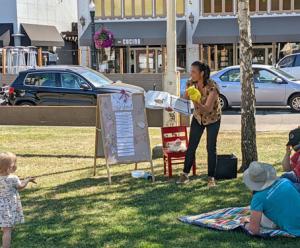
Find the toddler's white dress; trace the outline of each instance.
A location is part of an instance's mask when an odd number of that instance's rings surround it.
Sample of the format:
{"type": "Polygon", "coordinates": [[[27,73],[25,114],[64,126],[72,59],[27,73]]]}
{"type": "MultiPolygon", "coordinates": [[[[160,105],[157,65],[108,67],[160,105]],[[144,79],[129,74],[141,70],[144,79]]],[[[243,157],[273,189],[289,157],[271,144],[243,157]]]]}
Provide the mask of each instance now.
{"type": "Polygon", "coordinates": [[[17,224],[22,223],[24,223],[24,218],[20,197],[17,188],[17,186],[21,184],[21,183],[18,177],[14,175],[9,175],[7,176],[0,176],[0,227],[13,227],[17,224]]]}

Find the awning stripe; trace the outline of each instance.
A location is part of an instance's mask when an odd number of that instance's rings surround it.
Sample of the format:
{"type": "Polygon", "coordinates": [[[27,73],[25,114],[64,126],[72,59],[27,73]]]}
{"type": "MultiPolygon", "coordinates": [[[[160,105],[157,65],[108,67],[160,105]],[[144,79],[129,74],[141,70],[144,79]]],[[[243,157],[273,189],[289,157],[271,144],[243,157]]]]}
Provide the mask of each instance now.
{"type": "Polygon", "coordinates": [[[38,46],[36,47],[47,46],[51,46],[60,47],[64,46],[64,41],[61,36],[59,32],[55,26],[42,25],[30,24],[26,24],[22,23],[22,29],[23,27],[25,33],[28,37],[30,40],[32,46],[38,46]]]}
{"type": "MultiPolygon", "coordinates": [[[[300,41],[300,34],[297,24],[300,24],[300,16],[288,16],[280,17],[252,17],[251,19],[252,39],[253,43],[287,42],[295,42],[300,41]]],[[[237,18],[215,18],[213,19],[200,19],[198,23],[197,27],[193,36],[193,44],[218,44],[239,43],[239,30],[237,18]]]]}
{"type": "MultiPolygon", "coordinates": [[[[103,23],[104,27],[111,31],[114,35],[115,39],[115,46],[123,46],[126,39],[131,41],[138,40],[138,44],[134,45],[166,45],[166,32],[167,30],[166,21],[135,21],[133,22],[107,22],[103,23]]],[[[177,40],[179,45],[183,45],[186,44],[186,20],[178,20],[177,23],[177,40]]],[[[91,46],[91,25],[89,25],[83,34],[80,38],[80,46],[91,46]]],[[[99,23],[96,23],[96,31],[100,29],[103,26],[99,23]]]]}

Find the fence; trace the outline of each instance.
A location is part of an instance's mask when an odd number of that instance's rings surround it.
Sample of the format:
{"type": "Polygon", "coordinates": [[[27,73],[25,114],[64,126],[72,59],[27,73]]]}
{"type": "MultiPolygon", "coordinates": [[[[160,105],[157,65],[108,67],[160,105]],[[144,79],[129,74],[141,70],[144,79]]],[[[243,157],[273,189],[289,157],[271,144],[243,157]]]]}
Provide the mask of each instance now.
{"type": "MultiPolygon", "coordinates": [[[[95,127],[96,121],[96,107],[92,106],[31,106],[2,106],[0,109],[0,125],[17,125],[40,126],[76,126],[95,127]]],[[[147,110],[148,123],[150,127],[161,127],[163,124],[163,112],[160,110],[147,110]]]]}

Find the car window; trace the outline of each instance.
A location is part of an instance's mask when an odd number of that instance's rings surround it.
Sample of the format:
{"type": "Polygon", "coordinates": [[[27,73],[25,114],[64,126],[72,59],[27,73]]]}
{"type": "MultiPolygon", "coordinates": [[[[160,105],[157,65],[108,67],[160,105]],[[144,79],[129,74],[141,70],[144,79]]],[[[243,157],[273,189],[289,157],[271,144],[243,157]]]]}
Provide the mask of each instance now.
{"type": "Polygon", "coordinates": [[[289,56],[285,58],[279,63],[280,68],[281,67],[282,68],[293,67],[294,62],[295,58],[295,56],[289,56]]]}
{"type": "Polygon", "coordinates": [[[101,87],[105,85],[111,84],[112,82],[111,80],[105,77],[105,76],[98,72],[90,70],[85,70],[81,72],[79,72],[81,76],[88,80],[91,83],[96,87],[101,87]]]}
{"type": "Polygon", "coordinates": [[[267,70],[263,69],[254,69],[253,74],[254,78],[254,82],[257,83],[274,83],[278,77],[277,75],[267,70]]]}
{"type": "Polygon", "coordinates": [[[56,80],[56,73],[30,73],[26,76],[24,84],[28,86],[45,87],[56,87],[58,86],[56,80]]]}
{"type": "Polygon", "coordinates": [[[296,57],[294,66],[300,67],[300,55],[297,55],[296,57]]]}
{"type": "Polygon", "coordinates": [[[230,70],[226,72],[222,75],[220,77],[221,81],[228,82],[240,82],[240,69],[233,69],[231,70],[230,70]]]}
{"type": "Polygon", "coordinates": [[[61,86],[62,88],[71,89],[81,89],[81,84],[86,83],[82,78],[74,74],[68,73],[61,73],[61,86]]]}

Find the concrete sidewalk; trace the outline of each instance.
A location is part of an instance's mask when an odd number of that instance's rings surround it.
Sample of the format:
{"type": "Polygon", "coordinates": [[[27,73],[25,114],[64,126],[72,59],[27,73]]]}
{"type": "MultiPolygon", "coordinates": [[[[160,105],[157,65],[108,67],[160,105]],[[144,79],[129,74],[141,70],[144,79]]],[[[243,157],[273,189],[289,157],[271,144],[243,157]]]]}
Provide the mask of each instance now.
{"type": "MultiPolygon", "coordinates": [[[[257,131],[288,131],[300,126],[300,113],[291,113],[290,110],[267,110],[269,111],[263,110],[257,110],[256,117],[256,125],[257,131]]],[[[221,131],[241,131],[241,119],[240,110],[231,110],[224,112],[222,118],[221,131]]]]}

